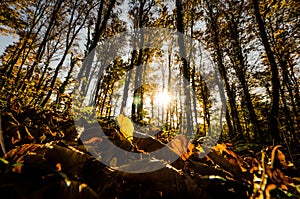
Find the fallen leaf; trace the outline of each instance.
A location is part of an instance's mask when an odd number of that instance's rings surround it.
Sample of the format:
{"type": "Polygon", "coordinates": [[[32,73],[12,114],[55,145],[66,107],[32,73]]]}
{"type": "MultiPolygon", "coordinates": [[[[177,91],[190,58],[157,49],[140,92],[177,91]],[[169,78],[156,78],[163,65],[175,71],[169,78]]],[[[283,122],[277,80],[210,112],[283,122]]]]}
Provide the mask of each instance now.
{"type": "Polygon", "coordinates": [[[102,138],[98,137],[94,137],[92,138],[87,141],[83,142],[83,144],[88,145],[96,145],[102,142],[104,140],[102,138]]]}
{"type": "Polygon", "coordinates": [[[120,128],[120,130],[123,136],[130,141],[134,140],[133,139],[133,137],[134,127],[132,121],[127,117],[122,114],[121,114],[117,117],[117,121],[120,128]]]}

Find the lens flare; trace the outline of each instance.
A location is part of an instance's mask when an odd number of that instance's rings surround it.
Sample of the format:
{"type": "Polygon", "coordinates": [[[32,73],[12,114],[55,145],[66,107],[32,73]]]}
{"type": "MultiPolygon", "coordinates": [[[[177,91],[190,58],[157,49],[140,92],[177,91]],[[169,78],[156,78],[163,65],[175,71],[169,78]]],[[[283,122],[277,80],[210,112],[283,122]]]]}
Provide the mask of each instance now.
{"type": "Polygon", "coordinates": [[[156,103],[161,106],[166,106],[170,103],[172,98],[170,94],[166,91],[161,91],[156,94],[154,100],[155,98],[155,103],[156,103]]]}

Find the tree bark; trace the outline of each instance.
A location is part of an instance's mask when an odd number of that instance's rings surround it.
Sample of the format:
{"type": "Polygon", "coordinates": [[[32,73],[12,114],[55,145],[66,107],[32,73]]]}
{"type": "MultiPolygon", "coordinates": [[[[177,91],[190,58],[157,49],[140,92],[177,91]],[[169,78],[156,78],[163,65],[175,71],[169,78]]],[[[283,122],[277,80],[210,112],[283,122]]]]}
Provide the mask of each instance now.
{"type": "MultiPolygon", "coordinates": [[[[112,10],[115,6],[116,0],[111,0],[107,10],[102,21],[102,17],[103,13],[104,0],[102,0],[100,4],[97,17],[97,21],[95,26],[94,37],[93,37],[91,46],[87,49],[89,49],[87,55],[91,53],[94,53],[90,55],[92,56],[86,56],[89,58],[84,63],[78,75],[78,79],[80,79],[85,76],[87,80],[88,79],[89,79],[91,71],[91,66],[95,53],[94,49],[95,49],[103,31],[104,31],[107,24],[107,22],[111,15],[112,10]]],[[[84,96],[86,95],[88,90],[86,82],[83,82],[80,90],[83,94],[84,96]]]]}
{"type": "Polygon", "coordinates": [[[272,50],[269,42],[267,33],[266,31],[264,22],[260,13],[259,4],[259,0],[253,0],[253,4],[254,12],[256,19],[257,25],[259,29],[259,33],[264,47],[266,52],[267,56],[270,66],[272,77],[271,76],[272,89],[271,93],[272,95],[271,106],[271,110],[269,116],[269,132],[272,137],[273,138],[275,143],[279,142],[280,138],[280,134],[278,125],[279,101],[279,96],[280,82],[278,74],[278,67],[272,50]]]}
{"type": "MultiPolygon", "coordinates": [[[[179,31],[178,37],[178,41],[180,54],[182,62],[182,72],[185,79],[184,83],[183,81],[184,91],[185,101],[184,105],[187,124],[187,131],[190,132],[194,130],[193,127],[192,112],[191,105],[190,88],[190,69],[189,64],[187,58],[185,46],[184,30],[183,17],[183,11],[182,0],[176,0],[176,18],[177,26],[176,26],[178,33],[179,31]]],[[[191,136],[191,133],[188,133],[187,136],[191,136]]]]}
{"type": "Polygon", "coordinates": [[[209,4],[209,1],[206,1],[209,11],[209,16],[211,20],[211,27],[212,37],[213,41],[212,41],[216,56],[215,58],[217,63],[220,74],[224,82],[225,87],[227,95],[229,99],[230,108],[230,112],[232,116],[233,124],[235,127],[235,131],[236,131],[234,135],[231,135],[232,138],[237,135],[242,135],[243,131],[240,122],[237,109],[236,110],[236,105],[235,98],[232,91],[229,81],[224,63],[223,64],[222,51],[220,45],[218,30],[217,29],[216,18],[213,14],[212,5],[209,4]]]}

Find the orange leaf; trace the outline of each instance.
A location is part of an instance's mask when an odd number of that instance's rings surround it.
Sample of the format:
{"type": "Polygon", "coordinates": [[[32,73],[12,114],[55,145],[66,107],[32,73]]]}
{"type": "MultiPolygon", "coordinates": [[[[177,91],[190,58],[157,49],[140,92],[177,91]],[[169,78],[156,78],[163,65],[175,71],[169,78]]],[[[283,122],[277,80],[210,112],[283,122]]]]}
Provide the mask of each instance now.
{"type": "Polygon", "coordinates": [[[187,143],[187,140],[185,136],[183,135],[178,135],[170,142],[170,146],[173,151],[181,157],[184,161],[188,159],[193,153],[193,149],[195,148],[193,144],[189,143],[187,143]]]}

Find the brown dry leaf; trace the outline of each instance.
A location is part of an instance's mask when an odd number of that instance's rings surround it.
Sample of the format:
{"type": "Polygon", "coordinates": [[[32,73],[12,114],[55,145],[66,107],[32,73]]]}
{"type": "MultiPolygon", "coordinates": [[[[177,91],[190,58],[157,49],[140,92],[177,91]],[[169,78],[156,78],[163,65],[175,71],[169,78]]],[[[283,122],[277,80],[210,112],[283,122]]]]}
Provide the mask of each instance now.
{"type": "Polygon", "coordinates": [[[92,138],[87,141],[83,142],[83,144],[90,145],[96,145],[100,144],[103,140],[102,138],[98,137],[94,137],[92,138]]]}
{"type": "Polygon", "coordinates": [[[238,163],[237,159],[233,158],[229,156],[230,157],[226,156],[226,158],[230,164],[235,165],[239,164],[238,163]]]}
{"type": "Polygon", "coordinates": [[[173,151],[177,154],[181,156],[182,154],[186,152],[186,151],[185,147],[187,143],[186,138],[184,135],[180,135],[176,136],[170,143],[170,146],[173,151]]]}
{"type": "Polygon", "coordinates": [[[17,125],[21,125],[20,124],[17,120],[13,115],[13,114],[9,112],[5,112],[3,115],[3,116],[5,119],[5,120],[9,121],[9,123],[17,125]]]}
{"type": "Polygon", "coordinates": [[[57,163],[56,166],[57,170],[60,171],[62,170],[62,167],[60,163],[57,163]]]}
{"type": "Polygon", "coordinates": [[[282,168],[287,168],[289,164],[287,162],[284,154],[279,150],[277,150],[277,158],[282,166],[284,167],[282,168]]]}
{"type": "Polygon", "coordinates": [[[288,191],[288,187],[285,185],[283,184],[279,187],[283,190],[288,191]]]}
{"type": "Polygon", "coordinates": [[[13,145],[21,141],[20,126],[20,124],[18,122],[16,123],[12,121],[8,121],[6,125],[9,127],[6,127],[4,131],[6,135],[10,137],[11,138],[11,142],[13,145]]]}
{"type": "Polygon", "coordinates": [[[47,150],[44,154],[44,158],[48,161],[55,163],[60,163],[64,172],[67,171],[74,174],[78,174],[81,170],[87,160],[91,157],[77,150],[70,147],[66,148],[58,145],[53,145],[53,147],[49,150],[47,150]]]}
{"type": "Polygon", "coordinates": [[[33,141],[34,139],[34,138],[31,134],[27,127],[25,126],[24,125],[25,133],[26,133],[25,138],[28,140],[33,141]]]}
{"type": "Polygon", "coordinates": [[[251,165],[250,173],[254,173],[260,170],[261,166],[260,162],[255,158],[251,158],[251,162],[252,160],[251,165]]]}
{"type": "Polygon", "coordinates": [[[234,167],[238,167],[244,172],[248,170],[244,167],[242,158],[238,156],[235,152],[227,148],[227,144],[223,143],[221,144],[217,144],[214,148],[214,150],[223,155],[224,155],[224,158],[234,167]]]}
{"type": "Polygon", "coordinates": [[[193,149],[195,148],[193,144],[189,143],[187,149],[187,151],[183,154],[181,156],[182,160],[184,160],[184,161],[188,159],[193,153],[193,149]]]}
{"type": "Polygon", "coordinates": [[[188,159],[193,153],[193,149],[195,148],[193,144],[189,143],[187,143],[187,140],[185,136],[183,135],[178,135],[170,142],[170,146],[173,151],[181,157],[184,161],[188,159]]]}
{"type": "Polygon", "coordinates": [[[20,131],[15,131],[14,135],[15,133],[15,136],[12,136],[11,139],[11,143],[14,145],[19,142],[21,141],[21,136],[19,132],[20,131]]]}
{"type": "Polygon", "coordinates": [[[50,128],[48,127],[50,126],[44,125],[43,124],[42,129],[46,134],[53,136],[51,137],[56,137],[57,135],[57,133],[56,132],[52,132],[50,128]]]}
{"type": "Polygon", "coordinates": [[[38,148],[42,148],[42,145],[36,144],[24,144],[24,145],[16,147],[8,152],[5,156],[4,158],[8,160],[10,162],[20,162],[17,160],[21,160],[26,154],[36,151],[38,148]]]}
{"type": "Polygon", "coordinates": [[[288,181],[287,177],[283,174],[281,170],[277,169],[276,168],[273,172],[272,178],[270,177],[272,181],[278,184],[279,186],[279,184],[282,185],[288,185],[288,181]]]}
{"type": "Polygon", "coordinates": [[[267,185],[267,186],[265,190],[266,198],[267,199],[271,199],[271,195],[270,192],[275,189],[276,189],[277,186],[274,184],[271,184],[267,185]]]}

